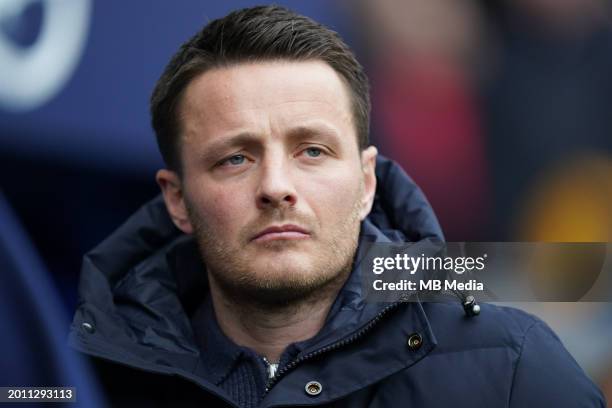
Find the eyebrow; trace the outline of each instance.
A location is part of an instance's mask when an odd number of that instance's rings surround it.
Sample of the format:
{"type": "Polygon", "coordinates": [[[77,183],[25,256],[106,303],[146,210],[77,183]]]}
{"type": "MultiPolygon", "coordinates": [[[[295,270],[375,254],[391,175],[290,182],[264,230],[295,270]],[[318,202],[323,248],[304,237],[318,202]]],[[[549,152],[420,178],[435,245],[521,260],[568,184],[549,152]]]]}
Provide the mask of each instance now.
{"type": "MultiPolygon", "coordinates": [[[[239,133],[235,135],[224,137],[206,147],[203,156],[206,161],[214,161],[226,151],[234,147],[251,147],[261,145],[261,135],[247,131],[239,133]]],[[[297,143],[305,139],[313,137],[323,138],[327,142],[337,147],[339,145],[340,137],[337,130],[330,126],[322,123],[315,123],[313,124],[300,125],[293,127],[286,132],[286,138],[292,143],[297,143]]]]}
{"type": "Polygon", "coordinates": [[[287,133],[287,138],[294,142],[295,142],[312,137],[323,137],[329,144],[338,145],[340,140],[340,135],[336,129],[328,125],[321,123],[314,123],[316,124],[305,125],[301,125],[291,128],[287,133]]]}

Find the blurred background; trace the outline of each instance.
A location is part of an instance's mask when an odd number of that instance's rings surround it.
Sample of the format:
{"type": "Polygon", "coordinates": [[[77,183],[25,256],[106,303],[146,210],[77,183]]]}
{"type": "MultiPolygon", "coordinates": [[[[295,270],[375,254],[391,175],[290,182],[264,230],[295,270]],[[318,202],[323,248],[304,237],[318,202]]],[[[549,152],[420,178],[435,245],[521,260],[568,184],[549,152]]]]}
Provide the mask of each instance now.
{"type": "MultiPolygon", "coordinates": [[[[610,242],[612,234],[612,6],[608,0],[508,0],[504,1],[408,0],[278,1],[331,27],[345,38],[366,68],[372,84],[372,142],[386,155],[400,162],[427,194],[440,220],[448,241],[523,241],[610,242]]],[[[158,77],[176,48],[207,22],[237,8],[258,4],[251,1],[204,2],[200,0],[131,2],[80,0],[0,0],[0,189],[40,255],[69,316],[76,303],[76,288],[82,255],[103,239],[143,203],[159,193],[153,175],[162,164],[149,123],[148,99],[158,77]]],[[[612,401],[612,306],[608,303],[547,303],[520,305],[542,317],[557,331],[567,348],[612,401]]]]}

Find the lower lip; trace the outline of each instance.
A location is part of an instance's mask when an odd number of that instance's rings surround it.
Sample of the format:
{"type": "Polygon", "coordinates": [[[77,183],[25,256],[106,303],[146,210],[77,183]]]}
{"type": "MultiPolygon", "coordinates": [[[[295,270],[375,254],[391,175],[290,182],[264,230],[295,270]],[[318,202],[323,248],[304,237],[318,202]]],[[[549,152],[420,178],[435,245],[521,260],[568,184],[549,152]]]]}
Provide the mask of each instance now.
{"type": "Polygon", "coordinates": [[[309,234],[307,234],[295,231],[285,231],[283,232],[275,232],[267,233],[256,238],[253,242],[267,242],[277,240],[297,240],[309,238],[309,234]]]}

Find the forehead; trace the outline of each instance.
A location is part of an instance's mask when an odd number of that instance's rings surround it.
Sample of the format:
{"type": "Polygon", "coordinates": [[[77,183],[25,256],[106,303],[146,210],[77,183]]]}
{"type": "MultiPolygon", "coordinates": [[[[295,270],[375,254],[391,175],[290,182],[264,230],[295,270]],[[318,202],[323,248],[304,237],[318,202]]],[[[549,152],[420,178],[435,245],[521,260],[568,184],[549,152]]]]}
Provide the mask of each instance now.
{"type": "Polygon", "coordinates": [[[347,125],[354,136],[354,128],[348,87],[335,70],[323,61],[272,61],[241,63],[209,70],[195,78],[186,88],[179,110],[184,136],[189,137],[195,134],[217,134],[228,131],[270,131],[312,120],[323,121],[345,134],[347,125]]]}

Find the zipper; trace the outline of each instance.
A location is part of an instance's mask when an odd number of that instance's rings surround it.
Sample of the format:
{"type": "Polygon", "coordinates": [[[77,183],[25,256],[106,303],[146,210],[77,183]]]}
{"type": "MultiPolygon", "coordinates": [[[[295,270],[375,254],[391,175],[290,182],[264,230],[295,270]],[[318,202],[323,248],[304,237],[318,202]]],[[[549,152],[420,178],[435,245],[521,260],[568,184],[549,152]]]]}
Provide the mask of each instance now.
{"type": "Polygon", "coordinates": [[[382,310],[362,328],[348,337],[331,344],[322,348],[309,353],[299,358],[292,361],[276,371],[276,374],[269,381],[262,396],[262,399],[268,394],[273,386],[286,374],[300,364],[310,359],[346,346],[354,342],[362,337],[370,331],[374,327],[391,311],[395,309],[406,301],[400,301],[387,306],[382,310]]]}
{"type": "Polygon", "coordinates": [[[267,372],[268,376],[268,380],[272,379],[275,376],[278,369],[279,363],[270,363],[266,357],[262,357],[263,360],[266,365],[267,372]]]}

